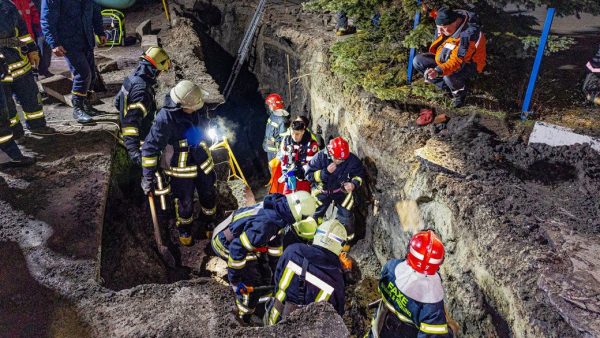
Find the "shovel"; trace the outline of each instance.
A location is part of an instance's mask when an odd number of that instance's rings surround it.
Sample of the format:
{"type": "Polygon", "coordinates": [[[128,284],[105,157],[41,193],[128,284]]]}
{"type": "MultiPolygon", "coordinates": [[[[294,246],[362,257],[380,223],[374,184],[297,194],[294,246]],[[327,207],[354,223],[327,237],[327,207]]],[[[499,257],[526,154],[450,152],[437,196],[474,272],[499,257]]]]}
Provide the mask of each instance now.
{"type": "Polygon", "coordinates": [[[159,224],[155,206],[154,201],[154,197],[153,193],[148,193],[148,199],[150,207],[152,218],[154,230],[154,235],[157,246],[163,260],[167,266],[173,268],[176,266],[175,259],[167,247],[163,243],[161,236],[159,224]]]}

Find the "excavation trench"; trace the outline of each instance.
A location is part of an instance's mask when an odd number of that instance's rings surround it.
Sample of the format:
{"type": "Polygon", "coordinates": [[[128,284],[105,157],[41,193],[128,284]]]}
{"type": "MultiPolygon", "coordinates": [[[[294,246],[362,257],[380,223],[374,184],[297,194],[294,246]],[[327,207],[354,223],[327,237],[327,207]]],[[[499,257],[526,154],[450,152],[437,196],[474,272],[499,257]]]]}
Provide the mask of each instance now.
{"type": "MultiPolygon", "coordinates": [[[[242,72],[228,104],[209,103],[213,119],[222,134],[231,138],[232,147],[257,197],[263,197],[266,180],[266,157],[260,148],[266,117],[261,98],[268,92],[288,93],[287,62],[289,58],[292,82],[290,100],[292,114],[302,113],[311,116],[313,129],[321,128],[325,139],[338,134],[346,136],[367,169],[366,181],[357,204],[358,240],[350,254],[356,260],[354,275],[357,283],[347,287],[345,325],[352,334],[362,335],[368,327],[368,303],[378,298],[376,287],[380,268],[388,259],[404,256],[409,238],[416,230],[431,227],[441,235],[446,245],[447,258],[442,268],[448,310],[461,325],[460,332],[466,337],[594,336],[600,326],[595,312],[598,290],[594,271],[583,270],[581,266],[600,266],[594,254],[599,246],[600,157],[588,146],[553,148],[541,145],[527,146],[522,130],[515,130],[494,118],[480,115],[454,116],[443,131],[416,127],[411,110],[378,101],[363,93],[347,92],[342,80],[332,74],[327,65],[327,51],[332,42],[325,20],[275,2],[269,10],[269,20],[259,31],[248,66],[252,72],[242,72]]],[[[130,194],[129,166],[119,164],[124,154],[117,153],[114,163],[110,197],[106,214],[102,253],[102,278],[110,289],[125,289],[139,284],[164,283],[207,276],[222,280],[224,266],[211,258],[210,249],[199,228],[199,241],[193,250],[183,251],[181,260],[185,268],[178,270],[166,270],[156,253],[149,214],[141,192],[130,194]]],[[[182,36],[167,43],[167,50],[175,55],[176,73],[162,86],[169,86],[180,78],[202,79],[190,57],[202,60],[203,65],[222,90],[254,5],[252,1],[230,3],[222,1],[188,3],[175,1],[180,21],[172,30],[182,36]],[[202,42],[190,49],[188,41],[192,34],[202,42]]],[[[243,204],[239,188],[221,185],[222,194],[237,196],[220,207],[222,213],[243,204]]],[[[232,303],[232,297],[224,289],[219,301],[232,303]]]]}

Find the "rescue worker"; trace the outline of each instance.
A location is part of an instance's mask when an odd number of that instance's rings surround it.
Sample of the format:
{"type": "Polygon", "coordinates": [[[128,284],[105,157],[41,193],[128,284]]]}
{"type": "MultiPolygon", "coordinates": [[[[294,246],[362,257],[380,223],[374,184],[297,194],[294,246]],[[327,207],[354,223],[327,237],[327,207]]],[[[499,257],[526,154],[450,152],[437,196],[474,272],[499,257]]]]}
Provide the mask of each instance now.
{"type": "Polygon", "coordinates": [[[157,83],[157,79],[161,72],[166,71],[170,68],[170,59],[167,53],[161,47],[150,47],[142,56],[136,69],[123,82],[121,89],[115,98],[115,105],[119,112],[122,138],[130,158],[136,165],[141,166],[141,150],[140,152],[141,141],[145,138],[149,131],[155,116],[157,109],[155,99],[155,87],[157,83]]]}
{"type": "Polygon", "coordinates": [[[445,250],[442,241],[431,229],[417,233],[413,236],[409,244],[406,260],[392,259],[383,267],[379,284],[379,291],[382,297],[373,320],[369,336],[383,338],[392,337],[403,338],[440,337],[453,337],[452,331],[449,327],[444,306],[444,290],[438,270],[444,259],[445,250]]]}
{"type": "Polygon", "coordinates": [[[43,0],[42,7],[41,25],[43,33],[54,54],[59,57],[64,57],[73,76],[72,94],[73,112],[73,118],[78,122],[84,124],[93,122],[91,115],[96,115],[89,100],[94,96],[92,89],[96,79],[94,54],[95,40],[94,34],[98,36],[100,46],[107,42],[99,6],[93,1],[84,1],[74,2],[70,0],[43,0]]]}
{"type": "MultiPolygon", "coordinates": [[[[354,216],[352,210],[354,203],[354,190],[362,185],[364,174],[364,168],[359,158],[350,152],[348,141],[341,137],[336,137],[330,141],[326,149],[321,151],[310,161],[306,175],[313,185],[313,193],[316,197],[318,206],[314,217],[318,223],[322,223],[324,215],[332,202],[335,202],[337,209],[337,219],[345,226],[348,236],[347,240],[350,241],[354,238],[354,216]]],[[[349,245],[347,245],[344,251],[349,250],[349,245]]]]}
{"type": "Polygon", "coordinates": [[[308,164],[319,151],[319,145],[312,137],[311,133],[307,131],[307,126],[303,117],[298,117],[291,123],[290,130],[290,134],[284,137],[281,143],[280,156],[282,171],[282,178],[286,182],[283,194],[288,194],[294,191],[300,190],[310,192],[311,190],[311,183],[305,178],[305,172],[308,168],[308,164]]]}
{"type": "Polygon", "coordinates": [[[181,245],[188,246],[192,245],[191,224],[193,220],[193,206],[194,192],[197,191],[201,207],[201,211],[206,219],[212,217],[216,212],[216,175],[213,169],[214,165],[211,153],[207,145],[210,140],[206,132],[208,125],[208,120],[205,113],[200,111],[208,94],[200,87],[186,79],[176,84],[165,98],[164,105],[157,114],[154,122],[142,146],[142,188],[145,194],[152,192],[157,188],[157,173],[160,153],[166,151],[162,161],[167,164],[164,173],[171,177],[170,184],[175,204],[176,224],[179,234],[179,241],[181,245]],[[168,146],[169,150],[165,151],[168,146]]]}
{"type": "Polygon", "coordinates": [[[10,74],[8,64],[2,53],[0,53],[0,150],[4,152],[10,159],[10,161],[1,164],[0,168],[6,168],[27,166],[35,163],[34,159],[23,155],[14,140],[12,131],[10,127],[10,118],[8,113],[7,104],[8,99],[12,102],[12,98],[7,90],[7,85],[2,80],[10,74]]]}
{"type": "Polygon", "coordinates": [[[476,17],[474,13],[463,10],[455,11],[443,6],[437,12],[435,19],[437,29],[436,38],[429,48],[429,53],[418,54],[413,61],[414,68],[423,74],[426,82],[430,82],[449,93],[452,97],[452,103],[455,108],[464,106],[469,89],[468,82],[478,73],[482,73],[486,64],[486,38],[476,21],[476,17]]]}
{"type": "Polygon", "coordinates": [[[0,6],[0,16],[3,18],[0,23],[0,51],[8,65],[9,71],[2,81],[5,92],[4,104],[2,108],[9,116],[13,137],[17,139],[24,135],[23,127],[19,122],[19,118],[15,104],[12,98],[14,93],[22,108],[26,127],[32,131],[38,132],[47,130],[45,117],[41,101],[41,97],[32,70],[39,62],[39,55],[34,40],[28,32],[26,25],[16,7],[10,1],[1,1],[0,6]]]}
{"type": "Polygon", "coordinates": [[[593,103],[598,106],[600,106],[600,46],[598,51],[594,57],[588,62],[586,66],[588,73],[584,81],[583,90],[586,96],[587,100],[593,103]]]}
{"type": "Polygon", "coordinates": [[[276,157],[279,149],[279,145],[288,127],[289,123],[290,115],[285,109],[283,98],[279,94],[273,93],[266,97],[265,102],[269,116],[267,122],[263,144],[263,149],[267,154],[269,162],[276,157]]]}
{"type": "Polygon", "coordinates": [[[274,277],[275,285],[275,296],[268,305],[264,319],[265,325],[273,325],[285,318],[296,309],[314,302],[325,301],[331,303],[341,317],[344,313],[345,299],[344,288],[345,284],[338,257],[346,240],[346,231],[343,225],[337,220],[329,220],[319,226],[313,240],[313,245],[297,243],[286,248],[277,265],[274,277]]]}
{"type": "Polygon", "coordinates": [[[283,254],[282,239],[283,233],[291,227],[300,238],[309,239],[313,237],[317,227],[316,221],[310,217],[316,209],[316,201],[308,192],[300,191],[289,195],[275,194],[268,195],[263,202],[252,207],[240,208],[215,228],[211,244],[214,252],[228,263],[228,280],[236,296],[236,302],[239,317],[248,322],[262,294],[251,292],[255,287],[271,284],[272,274],[279,258],[283,254]]]}

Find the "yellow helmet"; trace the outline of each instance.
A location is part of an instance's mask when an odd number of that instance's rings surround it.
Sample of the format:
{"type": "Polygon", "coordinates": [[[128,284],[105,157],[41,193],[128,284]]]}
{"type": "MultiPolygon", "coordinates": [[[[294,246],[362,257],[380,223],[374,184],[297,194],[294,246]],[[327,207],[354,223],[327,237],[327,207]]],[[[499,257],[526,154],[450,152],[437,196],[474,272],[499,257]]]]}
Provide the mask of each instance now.
{"type": "Polygon", "coordinates": [[[292,225],[293,229],[300,238],[308,240],[312,240],[318,227],[317,223],[314,218],[310,217],[305,219],[297,222],[292,225]]]}
{"type": "Polygon", "coordinates": [[[287,201],[293,216],[296,221],[299,221],[314,214],[316,210],[316,199],[309,193],[305,191],[297,191],[290,194],[286,195],[287,201]]]}
{"type": "Polygon", "coordinates": [[[160,71],[165,71],[169,70],[171,63],[170,59],[168,55],[164,49],[156,46],[153,46],[148,48],[142,56],[142,58],[146,60],[151,63],[154,67],[160,71]]]}

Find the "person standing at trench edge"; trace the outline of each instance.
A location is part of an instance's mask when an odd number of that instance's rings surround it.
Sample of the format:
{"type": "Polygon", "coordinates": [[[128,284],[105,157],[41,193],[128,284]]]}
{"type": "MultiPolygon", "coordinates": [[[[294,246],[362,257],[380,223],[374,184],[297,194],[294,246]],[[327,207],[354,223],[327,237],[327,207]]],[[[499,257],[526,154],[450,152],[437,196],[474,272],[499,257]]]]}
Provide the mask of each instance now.
{"type": "Polygon", "coordinates": [[[148,194],[155,191],[157,183],[156,173],[158,169],[159,157],[168,145],[174,150],[162,159],[169,165],[163,172],[172,178],[170,183],[175,202],[176,223],[179,233],[179,241],[181,245],[188,246],[193,244],[191,225],[193,221],[193,206],[194,192],[197,191],[204,220],[208,222],[216,214],[216,174],[214,170],[214,164],[211,153],[207,145],[210,139],[205,133],[209,121],[201,110],[208,93],[191,81],[183,80],[173,87],[165,99],[165,104],[158,113],[141,149],[142,179],[141,185],[144,193],[148,194]]]}
{"type": "Polygon", "coordinates": [[[73,75],[72,98],[73,108],[73,118],[78,122],[84,124],[93,122],[91,115],[96,115],[89,100],[93,95],[92,87],[96,80],[94,52],[95,42],[94,33],[98,36],[100,46],[105,44],[107,40],[104,30],[99,6],[93,1],[63,0],[43,0],[41,21],[42,31],[47,42],[56,56],[65,58],[73,75]]]}

